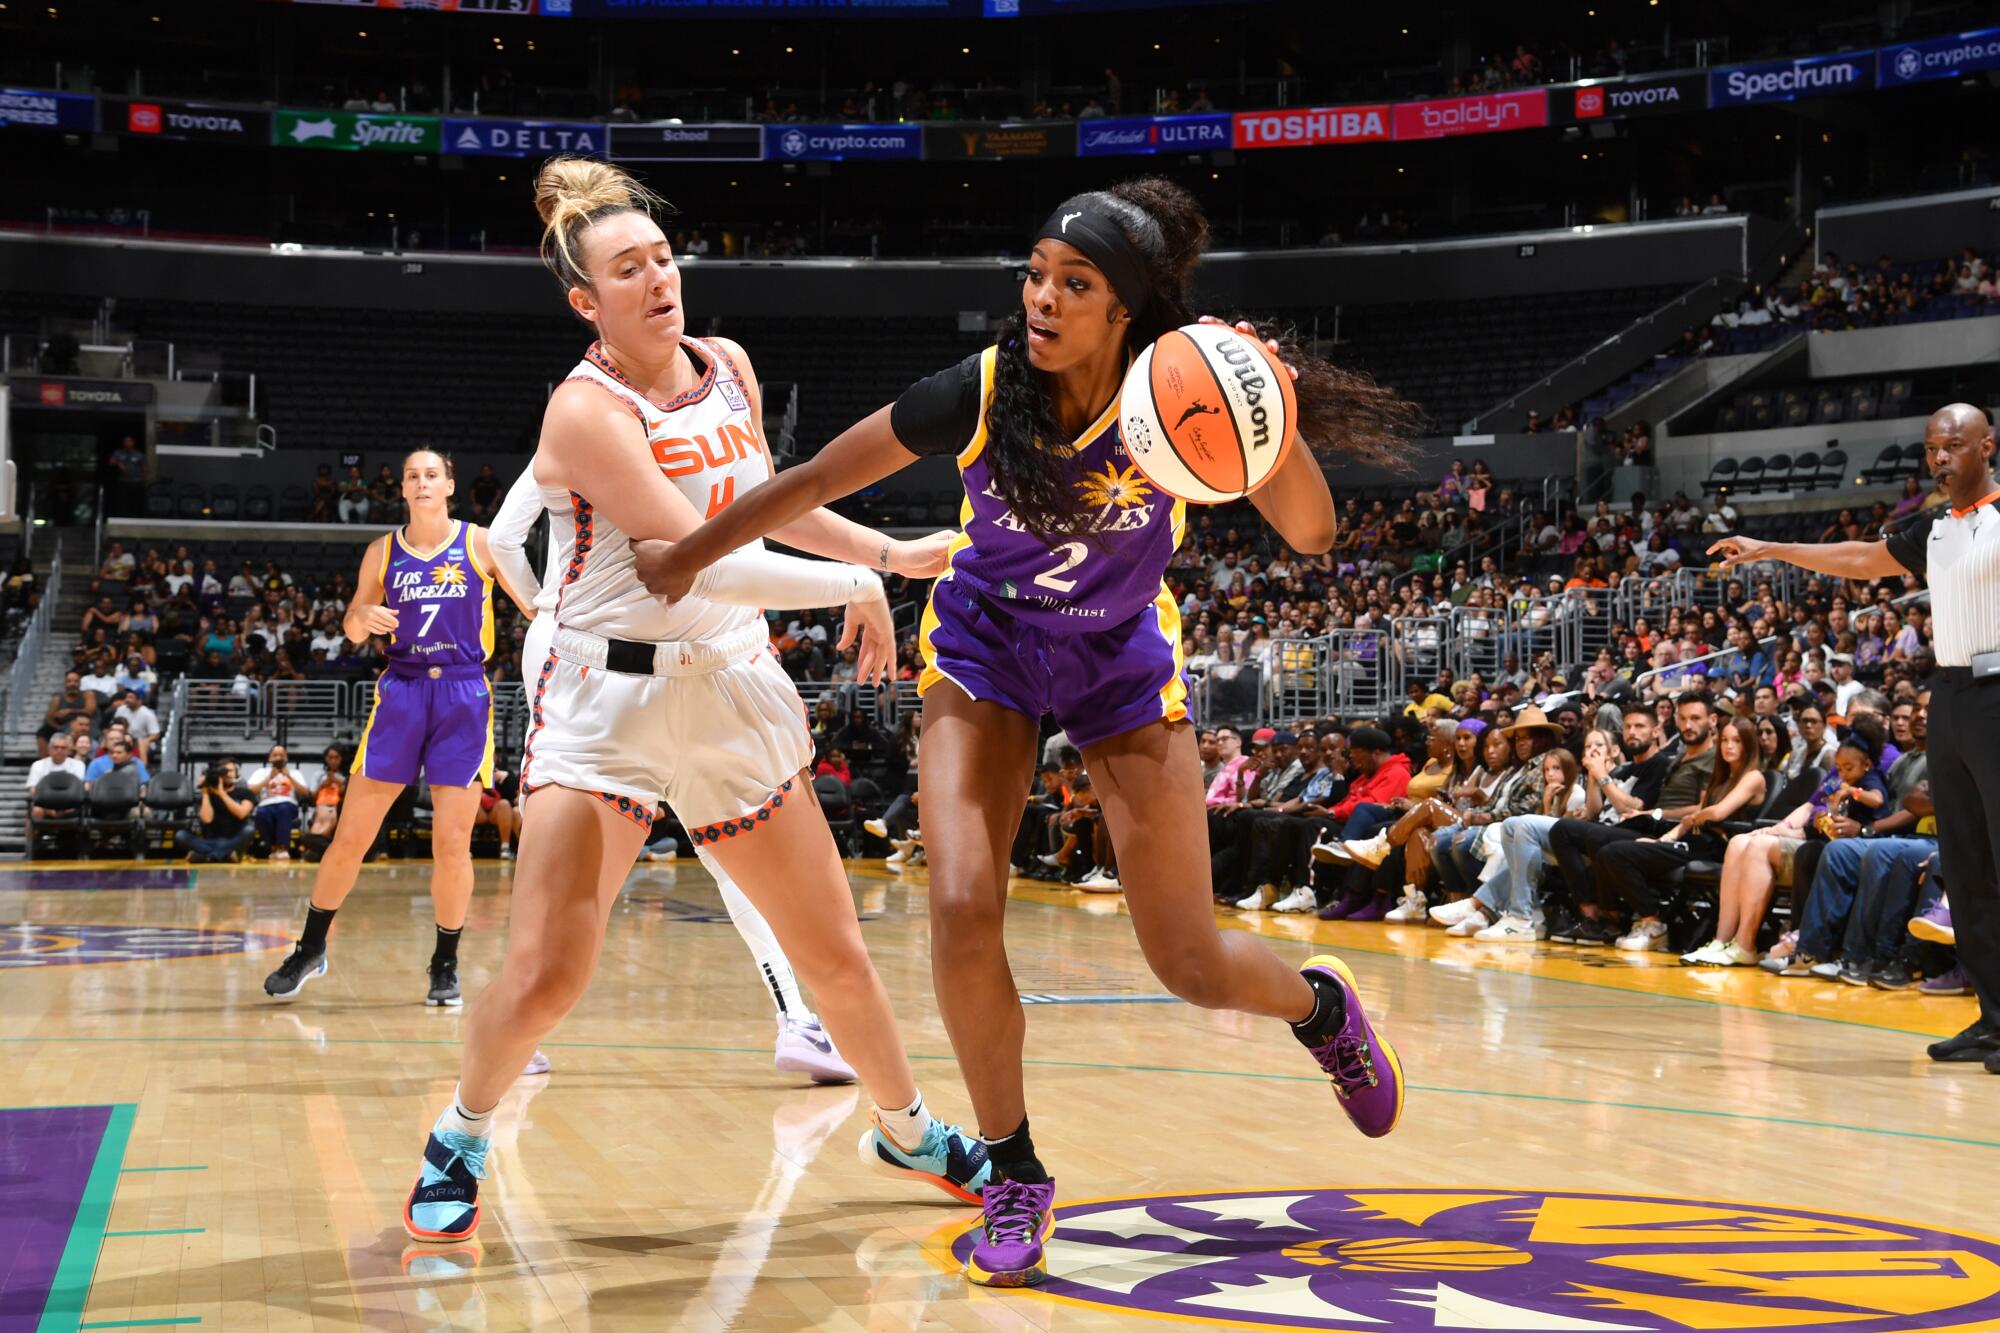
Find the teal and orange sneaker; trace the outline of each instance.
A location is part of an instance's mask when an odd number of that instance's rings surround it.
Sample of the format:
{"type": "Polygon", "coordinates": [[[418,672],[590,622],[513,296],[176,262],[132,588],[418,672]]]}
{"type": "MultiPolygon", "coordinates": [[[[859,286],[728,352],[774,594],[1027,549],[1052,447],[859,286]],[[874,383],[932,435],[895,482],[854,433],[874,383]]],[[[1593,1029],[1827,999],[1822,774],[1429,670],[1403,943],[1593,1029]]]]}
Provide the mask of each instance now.
{"type": "Polygon", "coordinates": [[[1301,972],[1315,988],[1336,988],[1342,1002],[1342,1022],[1331,1030],[1309,1033],[1294,1027],[1295,1036],[1307,1047],[1331,1083],[1343,1109],[1357,1128],[1368,1137],[1383,1137],[1395,1127],[1402,1113],[1404,1086],[1399,1060],[1391,1044],[1375,1031],[1364,1010],[1352,973],[1342,961],[1331,954],[1310,957],[1301,972]]]}
{"type": "Polygon", "coordinates": [[[982,1200],[981,1234],[966,1262],[965,1273],[970,1282],[987,1287],[1020,1287],[1037,1285],[1047,1277],[1044,1243],[1054,1230],[1053,1203],[1055,1188],[1053,1180],[1037,1184],[1004,1179],[988,1184],[982,1200]]]}
{"type": "Polygon", "coordinates": [[[485,1176],[490,1139],[434,1128],[426,1144],[422,1169],[406,1203],[404,1219],[407,1234],[414,1240],[430,1243],[456,1243],[472,1237],[479,1223],[478,1187],[485,1176]]]}
{"type": "Polygon", "coordinates": [[[858,1151],[863,1162],[887,1174],[924,1180],[963,1202],[978,1204],[992,1172],[985,1144],[954,1125],[933,1119],[920,1146],[914,1151],[902,1149],[883,1128],[876,1112],[870,1111],[870,1126],[859,1140],[858,1151]]]}

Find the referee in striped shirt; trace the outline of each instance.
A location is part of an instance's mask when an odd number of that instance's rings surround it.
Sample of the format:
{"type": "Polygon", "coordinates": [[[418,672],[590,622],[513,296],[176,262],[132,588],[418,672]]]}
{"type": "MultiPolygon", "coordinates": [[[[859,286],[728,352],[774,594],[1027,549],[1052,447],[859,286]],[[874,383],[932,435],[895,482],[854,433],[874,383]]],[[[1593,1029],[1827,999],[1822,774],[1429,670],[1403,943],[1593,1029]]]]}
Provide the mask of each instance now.
{"type": "Polygon", "coordinates": [[[1979,407],[1955,402],[1930,416],[1925,435],[1926,460],[1950,506],[1925,509],[1884,541],[1818,544],[1764,542],[1742,537],[1724,538],[1709,549],[1729,566],[1773,558],[1814,572],[1854,579],[1877,579],[1910,572],[1925,577],[1929,584],[1936,670],[1931,681],[1929,776],[1936,809],[1942,878],[1949,896],[1959,955],[1980,1002],[1981,1017],[1961,1033],[1928,1048],[1935,1061],[1983,1061],[1988,1072],[2000,1074],[2000,484],[1994,476],[1996,441],[1993,427],[1979,407]]]}

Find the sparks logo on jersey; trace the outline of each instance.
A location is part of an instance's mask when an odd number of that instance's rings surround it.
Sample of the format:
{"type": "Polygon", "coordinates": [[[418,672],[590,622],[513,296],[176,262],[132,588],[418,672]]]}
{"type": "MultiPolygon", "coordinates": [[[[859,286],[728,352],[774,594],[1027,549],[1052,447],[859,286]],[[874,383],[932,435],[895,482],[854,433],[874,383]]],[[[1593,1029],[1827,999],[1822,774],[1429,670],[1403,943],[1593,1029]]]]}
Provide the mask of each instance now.
{"type": "Polygon", "coordinates": [[[472,591],[461,566],[454,562],[445,562],[426,571],[422,569],[401,569],[394,573],[392,586],[398,601],[460,599],[470,596],[472,591]]]}
{"type": "MultiPolygon", "coordinates": [[[[1845,1328],[1897,1333],[2000,1328],[2000,1240],[1904,1223],[1809,1210],[1658,1197],[1393,1187],[1220,1193],[1086,1201],[1058,1206],[1043,1293],[1089,1307],[1257,1329],[1472,1328],[1617,1333],[1845,1328]]],[[[962,1266],[976,1237],[977,1220],[945,1227],[925,1249],[934,1263],[953,1272],[962,1266]]]]}
{"type": "Polygon", "coordinates": [[[0,969],[10,968],[89,965],[262,952],[288,947],[291,941],[283,936],[233,930],[82,924],[43,925],[25,922],[0,928],[0,969]]]}
{"type": "Polygon", "coordinates": [[[1103,474],[1089,473],[1075,484],[1087,506],[1107,510],[1115,506],[1121,509],[1144,504],[1153,492],[1135,465],[1120,471],[1114,463],[1107,463],[1103,474]]]}

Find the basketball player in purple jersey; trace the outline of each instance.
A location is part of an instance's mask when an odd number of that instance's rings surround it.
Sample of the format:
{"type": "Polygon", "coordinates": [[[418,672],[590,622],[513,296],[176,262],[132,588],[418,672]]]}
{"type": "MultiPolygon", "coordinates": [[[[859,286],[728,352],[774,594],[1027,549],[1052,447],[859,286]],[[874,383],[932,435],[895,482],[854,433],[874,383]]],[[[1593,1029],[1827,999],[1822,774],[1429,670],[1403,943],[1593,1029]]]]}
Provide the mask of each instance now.
{"type": "MultiPolygon", "coordinates": [[[[873,484],[925,454],[954,453],[966,488],[960,533],[922,621],[924,737],[921,765],[936,994],[995,1169],[967,1275],[989,1286],[1040,1282],[1055,1189],[1030,1140],[1023,1077],[1024,1016],[1002,941],[1009,855],[1044,713],[1052,716],[1084,753],[1115,845],[1133,925],[1150,966],[1171,991],[1194,1004],[1283,1019],[1318,1061],[1350,1119],[1370,1137],[1389,1133],[1400,1115],[1404,1088],[1394,1051],[1370,1026],[1349,970],[1330,954],[1311,958],[1300,972],[1255,938],[1215,926],[1195,735],[1189,723],[1178,610],[1161,579],[1184,530],[1185,504],[1158,493],[1130,460],[1119,435],[1118,395],[1129,360],[1167,330],[1193,322],[1188,285],[1209,231],[1195,199],[1158,178],[1067,199],[1034,238],[1018,314],[1002,329],[996,346],[926,380],[674,545],[647,543],[638,560],[651,590],[676,598],[708,562],[813,508],[873,484]]],[[[1297,381],[1301,440],[1377,459],[1414,425],[1415,411],[1389,390],[1274,342],[1297,381]]],[[[1306,553],[1330,549],[1337,514],[1314,452],[1297,448],[1251,499],[1287,545],[1306,553]]]]}
{"type": "MultiPolygon", "coordinates": [[[[430,784],[433,805],[432,848],[436,940],[429,966],[428,1005],[459,1006],[456,951],[474,884],[469,846],[481,790],[492,782],[494,710],[484,665],[494,646],[492,591],[497,574],[485,529],[448,516],[456,479],[450,459],[421,448],[403,460],[403,495],[411,515],[404,528],[378,538],[369,545],[342,626],[351,641],[386,635],[388,659],[356,757],[336,833],[319,866],[303,932],[292,954],[264,982],[268,995],[288,1000],[327,969],[327,932],[394,800],[422,774],[430,784]]],[[[532,601],[503,582],[510,595],[532,616],[532,601]]]]}

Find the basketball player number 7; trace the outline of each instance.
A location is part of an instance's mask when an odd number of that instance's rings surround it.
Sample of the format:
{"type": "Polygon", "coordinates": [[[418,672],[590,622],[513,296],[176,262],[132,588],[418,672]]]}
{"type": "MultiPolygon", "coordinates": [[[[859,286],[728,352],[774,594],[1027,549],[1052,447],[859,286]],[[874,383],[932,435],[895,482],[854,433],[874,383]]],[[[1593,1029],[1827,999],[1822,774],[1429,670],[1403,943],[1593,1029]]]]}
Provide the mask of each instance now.
{"type": "Polygon", "coordinates": [[[419,638],[427,637],[435,620],[441,608],[437,603],[428,603],[421,608],[422,614],[422,620],[417,632],[419,638]]]}

